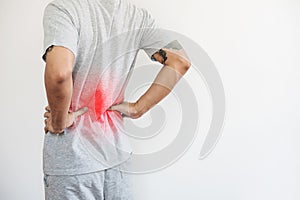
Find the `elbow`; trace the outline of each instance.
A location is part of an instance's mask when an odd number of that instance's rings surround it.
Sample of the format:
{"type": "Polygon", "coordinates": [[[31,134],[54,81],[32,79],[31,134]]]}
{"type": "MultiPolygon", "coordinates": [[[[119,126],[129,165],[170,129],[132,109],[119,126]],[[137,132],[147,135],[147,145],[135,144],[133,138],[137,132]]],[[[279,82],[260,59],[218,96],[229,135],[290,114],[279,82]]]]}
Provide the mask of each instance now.
{"type": "Polygon", "coordinates": [[[72,77],[72,73],[62,73],[64,74],[59,74],[55,77],[54,81],[55,79],[55,82],[59,84],[64,82],[68,80],[72,77]]]}
{"type": "Polygon", "coordinates": [[[52,82],[53,83],[59,84],[63,83],[68,80],[72,77],[72,72],[70,71],[66,71],[64,72],[47,73],[46,71],[45,76],[45,78],[52,82]]]}
{"type": "Polygon", "coordinates": [[[53,81],[54,81],[59,84],[64,82],[68,80],[72,77],[72,72],[63,72],[55,74],[54,78],[53,76],[53,81]]]}
{"type": "Polygon", "coordinates": [[[185,59],[183,62],[183,67],[186,72],[191,66],[191,64],[190,60],[185,59]]]}
{"type": "Polygon", "coordinates": [[[190,60],[189,60],[186,58],[180,57],[182,58],[179,58],[177,66],[179,66],[179,71],[180,71],[182,75],[186,73],[191,66],[191,64],[190,60]]]}

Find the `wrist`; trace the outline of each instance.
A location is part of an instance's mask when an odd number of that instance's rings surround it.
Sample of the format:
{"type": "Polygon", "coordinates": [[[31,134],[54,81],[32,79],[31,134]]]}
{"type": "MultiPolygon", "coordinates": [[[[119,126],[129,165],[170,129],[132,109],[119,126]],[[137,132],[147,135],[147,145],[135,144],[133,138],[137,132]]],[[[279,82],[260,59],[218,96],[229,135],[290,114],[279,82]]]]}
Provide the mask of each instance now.
{"type": "Polygon", "coordinates": [[[66,128],[67,126],[68,116],[69,118],[68,114],[55,112],[55,113],[53,112],[51,117],[52,119],[52,124],[51,122],[53,129],[60,131],[58,130],[62,130],[66,128]]]}
{"type": "Polygon", "coordinates": [[[59,134],[64,132],[64,128],[55,126],[54,127],[52,123],[52,128],[51,132],[55,134],[59,134]]]}
{"type": "Polygon", "coordinates": [[[53,124],[52,123],[53,130],[56,132],[63,132],[65,128],[64,126],[60,126],[53,124]]]}
{"type": "Polygon", "coordinates": [[[53,120],[51,124],[54,131],[57,132],[63,132],[66,127],[65,123],[62,123],[62,121],[59,121],[57,122],[53,120]]]}
{"type": "Polygon", "coordinates": [[[146,104],[141,103],[143,102],[139,100],[135,102],[134,105],[134,109],[133,109],[135,113],[133,114],[136,116],[138,117],[136,118],[140,117],[149,110],[145,105],[146,104]]]}

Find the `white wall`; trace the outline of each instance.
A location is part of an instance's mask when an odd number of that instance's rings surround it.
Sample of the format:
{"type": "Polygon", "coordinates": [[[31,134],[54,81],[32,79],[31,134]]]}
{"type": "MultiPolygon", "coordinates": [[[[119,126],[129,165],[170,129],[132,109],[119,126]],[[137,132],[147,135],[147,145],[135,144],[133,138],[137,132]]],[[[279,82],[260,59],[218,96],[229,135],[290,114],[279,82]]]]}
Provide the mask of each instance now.
{"type": "MultiPolygon", "coordinates": [[[[222,137],[213,153],[206,159],[201,161],[197,159],[204,136],[200,134],[184,157],[172,166],[157,173],[135,176],[135,193],[137,199],[150,200],[180,199],[231,200],[296,200],[300,199],[299,187],[300,183],[300,139],[298,122],[300,118],[300,78],[300,62],[298,56],[300,49],[300,2],[296,0],[212,0],[208,1],[132,0],[137,4],[148,9],[163,27],[177,31],[191,38],[203,47],[216,64],[224,84],[227,100],[227,111],[226,122],[222,137]]],[[[0,108],[1,112],[0,119],[1,124],[0,145],[0,200],[38,200],[43,198],[42,165],[41,156],[43,136],[43,109],[46,104],[43,86],[43,64],[41,59],[43,34],[41,21],[43,9],[48,1],[31,1],[1,0],[0,5],[0,60],[1,65],[0,82],[1,99],[0,108]]]]}

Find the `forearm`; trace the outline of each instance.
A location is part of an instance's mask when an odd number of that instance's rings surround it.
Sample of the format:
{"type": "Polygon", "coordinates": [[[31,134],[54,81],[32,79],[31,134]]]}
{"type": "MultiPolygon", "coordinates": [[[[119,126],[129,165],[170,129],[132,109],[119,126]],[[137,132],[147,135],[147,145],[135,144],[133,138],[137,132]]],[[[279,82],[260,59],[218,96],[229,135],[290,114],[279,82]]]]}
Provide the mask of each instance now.
{"type": "Polygon", "coordinates": [[[51,76],[51,72],[47,71],[47,69],[46,68],[45,75],[45,84],[48,102],[49,106],[51,110],[51,116],[53,128],[59,130],[65,128],[67,121],[67,117],[69,109],[71,102],[72,92],[73,88],[72,77],[71,75],[66,77],[66,78],[59,80],[58,81],[55,77],[51,76]]]}
{"type": "Polygon", "coordinates": [[[165,65],[160,71],[156,77],[153,83],[147,91],[139,98],[135,104],[137,115],[140,116],[142,115],[149,110],[163,99],[169,94],[176,84],[182,77],[186,72],[188,68],[182,64],[181,63],[176,66],[177,65],[173,65],[172,67],[165,65]]]}
{"type": "Polygon", "coordinates": [[[168,48],[164,48],[160,50],[153,55],[153,59],[163,64],[164,65],[156,77],[153,83],[150,87],[137,101],[134,105],[136,114],[137,118],[141,116],[168,95],[177,83],[187,71],[190,67],[191,63],[189,59],[181,45],[176,41],[174,41],[168,45],[168,48]]]}
{"type": "Polygon", "coordinates": [[[152,55],[151,59],[159,62],[164,65],[159,72],[156,77],[153,83],[150,87],[137,101],[133,103],[127,102],[122,102],[121,104],[113,105],[108,110],[116,110],[120,112],[123,116],[127,116],[134,119],[141,117],[145,113],[158,103],[169,94],[177,83],[187,71],[190,67],[191,63],[184,50],[177,41],[175,41],[166,46],[170,49],[164,48],[160,50],[152,55]]]}

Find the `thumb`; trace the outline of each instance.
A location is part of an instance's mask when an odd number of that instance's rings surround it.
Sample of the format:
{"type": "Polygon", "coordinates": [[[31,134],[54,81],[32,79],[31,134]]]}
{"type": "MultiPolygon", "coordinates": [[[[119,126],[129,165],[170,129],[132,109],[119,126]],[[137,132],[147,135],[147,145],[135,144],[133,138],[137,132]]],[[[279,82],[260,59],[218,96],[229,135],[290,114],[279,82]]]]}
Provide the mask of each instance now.
{"type": "Polygon", "coordinates": [[[125,107],[127,107],[128,102],[124,101],[122,103],[113,105],[107,109],[109,110],[113,110],[120,111],[121,112],[125,110],[125,107]]]}
{"type": "Polygon", "coordinates": [[[122,103],[118,104],[116,104],[109,107],[108,110],[113,110],[111,111],[116,110],[117,110],[121,107],[120,106],[122,103]]]}
{"type": "Polygon", "coordinates": [[[111,106],[107,109],[110,110],[116,110],[116,106],[111,106]]]}
{"type": "Polygon", "coordinates": [[[88,108],[86,107],[84,107],[78,110],[73,113],[75,118],[86,113],[88,110],[88,108]]]}
{"type": "Polygon", "coordinates": [[[113,105],[107,110],[117,111],[125,114],[128,114],[129,107],[129,103],[125,101],[119,104],[113,105]]]}

